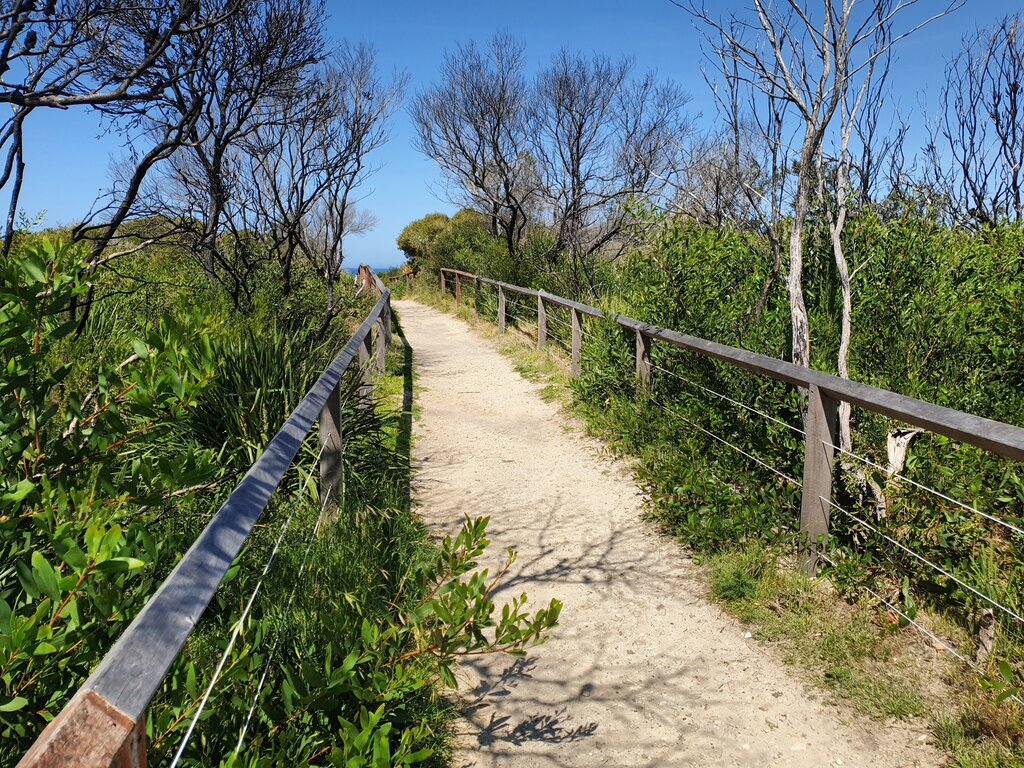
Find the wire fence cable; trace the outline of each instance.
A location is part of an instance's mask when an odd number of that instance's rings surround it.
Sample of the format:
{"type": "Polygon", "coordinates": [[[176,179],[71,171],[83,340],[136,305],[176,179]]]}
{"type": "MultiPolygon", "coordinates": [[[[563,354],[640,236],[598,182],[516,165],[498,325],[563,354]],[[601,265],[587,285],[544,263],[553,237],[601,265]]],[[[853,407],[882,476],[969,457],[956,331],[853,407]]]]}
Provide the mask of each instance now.
{"type": "MultiPolygon", "coordinates": [[[[283,525],[273,548],[262,570],[259,578],[247,602],[239,619],[235,624],[227,645],[214,672],[174,756],[170,764],[170,768],[176,768],[188,744],[211,694],[220,678],[225,665],[252,609],[266,577],[280,549],[281,544],[300,505],[296,503],[292,508],[283,525]]],[[[310,470],[299,494],[300,499],[307,489],[314,472],[310,470]]],[[[319,449],[315,463],[318,463],[326,447],[326,444],[319,449]]]]}

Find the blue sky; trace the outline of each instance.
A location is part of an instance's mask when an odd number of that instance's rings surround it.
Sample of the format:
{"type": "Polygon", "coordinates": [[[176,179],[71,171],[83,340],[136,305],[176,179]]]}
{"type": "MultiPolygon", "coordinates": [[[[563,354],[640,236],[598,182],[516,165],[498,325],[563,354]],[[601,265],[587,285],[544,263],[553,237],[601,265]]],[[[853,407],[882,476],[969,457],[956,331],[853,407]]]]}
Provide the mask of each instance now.
{"type": "MultiPolygon", "coordinates": [[[[688,15],[666,0],[518,0],[514,3],[398,0],[394,2],[328,2],[330,35],[335,39],[364,40],[376,45],[382,67],[406,70],[410,76],[410,94],[434,82],[445,50],[470,40],[486,41],[496,30],[505,30],[523,41],[530,66],[541,66],[559,47],[635,58],[638,69],[652,69],[682,85],[691,95],[690,112],[710,122],[715,112],[701,74],[700,36],[688,15]]],[[[46,211],[45,225],[73,222],[89,209],[98,191],[106,185],[112,160],[123,152],[119,137],[104,133],[95,116],[84,110],[33,114],[27,128],[27,170],[20,208],[31,217],[46,211]]],[[[390,141],[373,160],[382,167],[368,183],[364,204],[380,219],[374,231],[347,243],[346,267],[365,261],[376,267],[392,266],[403,261],[394,240],[407,222],[433,211],[453,212],[454,207],[437,195],[444,192],[434,165],[412,147],[413,130],[404,108],[393,119],[390,141]]],[[[964,8],[900,43],[892,80],[895,95],[919,126],[924,120],[928,102],[934,103],[947,58],[957,50],[963,32],[991,24],[998,17],[1021,10],[1019,0],[968,0],[964,8]]],[[[922,0],[918,14],[926,16],[946,4],[940,0],[922,0]]],[[[706,0],[708,7],[743,8],[746,2],[706,0]]],[[[923,141],[923,131],[917,130],[917,142],[923,141]]]]}

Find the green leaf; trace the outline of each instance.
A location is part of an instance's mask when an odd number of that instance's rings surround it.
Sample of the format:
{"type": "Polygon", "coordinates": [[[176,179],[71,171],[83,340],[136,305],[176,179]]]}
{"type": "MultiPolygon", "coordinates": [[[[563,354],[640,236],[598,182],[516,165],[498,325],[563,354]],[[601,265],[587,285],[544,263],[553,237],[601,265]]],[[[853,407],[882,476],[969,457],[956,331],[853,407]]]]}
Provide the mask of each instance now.
{"type": "Polygon", "coordinates": [[[66,337],[77,328],[80,323],[80,320],[76,319],[64,323],[49,331],[49,337],[51,341],[57,341],[66,337]]]}
{"type": "Polygon", "coordinates": [[[28,700],[23,697],[14,697],[13,699],[0,705],[0,712],[13,712],[18,711],[28,704],[28,700]]]}
{"type": "Polygon", "coordinates": [[[32,569],[35,582],[41,593],[49,597],[55,602],[59,601],[61,593],[59,586],[57,573],[53,567],[39,551],[34,551],[31,557],[32,569]]]}
{"type": "Polygon", "coordinates": [[[26,256],[21,262],[24,270],[33,280],[40,283],[46,281],[45,264],[41,258],[34,254],[26,256]]]}
{"type": "Polygon", "coordinates": [[[58,649],[52,644],[48,642],[42,642],[36,646],[33,652],[34,656],[50,655],[58,652],[58,649]]]}
{"type": "Polygon", "coordinates": [[[36,486],[31,480],[23,479],[12,490],[0,497],[0,501],[10,502],[18,505],[36,486]]]}

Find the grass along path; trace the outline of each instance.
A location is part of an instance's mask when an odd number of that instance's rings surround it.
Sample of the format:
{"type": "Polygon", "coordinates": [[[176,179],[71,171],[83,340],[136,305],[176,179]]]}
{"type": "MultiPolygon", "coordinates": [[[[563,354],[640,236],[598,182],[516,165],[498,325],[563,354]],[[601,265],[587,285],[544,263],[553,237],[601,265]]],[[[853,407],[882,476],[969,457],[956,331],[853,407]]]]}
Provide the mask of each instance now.
{"type": "Polygon", "coordinates": [[[836,705],[747,635],[741,625],[703,597],[697,569],[678,546],[642,522],[643,500],[625,465],[600,456],[600,444],[573,431],[556,407],[541,397],[542,385],[525,380],[498,350],[459,320],[420,303],[396,302],[417,367],[419,416],[414,426],[414,505],[437,534],[454,532],[465,515],[491,515],[494,566],[506,546],[520,551],[500,598],[525,591],[538,606],[554,596],[565,602],[561,625],[550,642],[522,660],[483,657],[463,667],[463,712],[456,765],[567,766],[939,766],[945,757],[927,743],[927,726],[916,720],[882,723],[836,705]]]}

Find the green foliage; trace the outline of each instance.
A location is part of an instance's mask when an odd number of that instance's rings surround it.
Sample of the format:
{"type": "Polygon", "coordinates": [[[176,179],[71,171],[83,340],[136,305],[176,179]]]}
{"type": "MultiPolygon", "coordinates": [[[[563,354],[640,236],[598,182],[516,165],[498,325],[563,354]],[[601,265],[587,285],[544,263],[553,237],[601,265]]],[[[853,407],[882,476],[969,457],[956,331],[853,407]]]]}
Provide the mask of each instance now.
{"type": "MultiPolygon", "coordinates": [[[[583,374],[573,388],[585,412],[605,431],[643,459],[638,474],[651,490],[653,513],[696,549],[730,547],[749,539],[780,540],[797,525],[798,491],[785,479],[724,443],[730,443],[798,481],[803,457],[799,393],[792,387],[656,342],[652,348],[653,385],[648,392],[635,386],[633,338],[610,323],[592,325],[583,349],[583,374]],[[754,413],[753,408],[795,429],[754,413]]],[[[1024,420],[1023,401],[1011,382],[1022,381],[1021,356],[1008,350],[1021,348],[1019,270],[1024,254],[1024,233],[1010,226],[970,234],[911,218],[885,220],[867,212],[847,223],[847,253],[858,268],[854,289],[851,371],[854,378],[930,401],[1018,423],[1024,420]]],[[[832,517],[833,545],[840,565],[832,574],[837,585],[856,596],[864,585],[899,593],[904,611],[914,615],[921,604],[956,607],[971,621],[983,605],[975,595],[885,540],[892,537],[1018,612],[1023,606],[1014,586],[1021,572],[1017,537],[952,502],[842,456],[839,505],[874,523],[877,534],[838,510],[832,517]],[[877,513],[878,499],[866,489],[870,480],[884,496],[885,515],[877,513]]],[[[633,253],[620,268],[610,308],[651,323],[779,358],[788,354],[789,311],[781,276],[771,276],[767,244],[754,234],[661,219],[646,247],[633,253]]],[[[1018,526],[1024,519],[1024,483],[1014,465],[941,436],[925,435],[914,440],[904,475],[1018,526]]],[[[838,337],[839,295],[827,239],[817,224],[809,235],[806,278],[816,367],[834,371],[838,337]]],[[[888,432],[899,425],[867,411],[853,411],[854,450],[884,467],[888,432]]],[[[1014,621],[1001,617],[1001,636],[1012,645],[1024,639],[1014,621]]]]}
{"type": "Polygon", "coordinates": [[[218,450],[223,448],[236,458],[232,465],[246,466],[254,461],[329,362],[329,344],[309,342],[310,334],[306,328],[290,331],[275,324],[261,329],[244,329],[236,336],[222,336],[211,342],[217,364],[217,377],[198,399],[190,414],[190,429],[200,444],[218,450]]]}
{"type": "Polygon", "coordinates": [[[722,558],[716,562],[711,581],[712,593],[721,600],[736,601],[754,597],[762,578],[770,567],[774,567],[772,552],[761,547],[752,546],[731,558],[722,558]]]}
{"type": "Polygon", "coordinates": [[[438,213],[430,214],[407,225],[397,239],[399,247],[406,255],[409,265],[416,272],[418,282],[426,281],[430,286],[439,283],[438,269],[443,268],[457,269],[485,275],[491,278],[519,284],[532,284],[537,276],[528,255],[511,256],[504,240],[491,233],[486,216],[469,209],[462,209],[451,217],[438,213]]]}
{"type": "MultiPolygon", "coordinates": [[[[903,717],[922,713],[930,705],[911,669],[918,663],[893,649],[906,648],[910,622],[868,595],[868,588],[917,622],[942,621],[940,631],[969,656],[988,602],[887,540],[893,538],[1018,614],[1024,614],[1022,537],[951,501],[855,459],[838,456],[835,502],[878,529],[874,532],[837,509],[832,515],[830,582],[853,607],[820,597],[812,586],[789,584],[773,564],[794,551],[804,450],[800,393],[794,388],[656,341],[652,346],[653,383],[640,388],[635,372],[635,338],[613,322],[586,320],[580,376],[571,383],[576,406],[594,430],[639,459],[636,476],[649,495],[651,517],[701,555],[714,558],[710,589],[741,617],[759,625],[763,637],[787,638],[827,671],[822,681],[873,715],[903,717]],[[896,677],[880,667],[889,659],[899,662],[896,677]]],[[[954,230],[905,211],[882,216],[866,209],[847,221],[844,246],[854,268],[851,377],[918,398],[1012,423],[1024,423],[1021,271],[1024,229],[1003,225],[973,232],[954,230]]],[[[587,303],[664,327],[782,359],[790,354],[790,316],[783,269],[775,274],[771,246],[760,234],[648,215],[641,244],[609,272],[607,294],[587,303]]],[[[902,476],[1020,527],[1024,525],[1024,479],[1017,465],[947,438],[924,433],[913,440],[902,476]]],[[[810,319],[814,368],[836,372],[842,299],[825,222],[811,220],[806,238],[804,284],[810,319]]],[[[997,633],[984,682],[992,691],[986,718],[1017,734],[1022,718],[994,700],[1018,692],[1024,633],[1016,620],[996,610],[997,633]]],[[[852,410],[853,450],[876,464],[886,467],[889,432],[905,426],[861,409],[852,410]]],[[[992,748],[993,733],[980,733],[977,755],[1000,756],[962,764],[992,765],[1019,759],[1020,741],[992,748]]],[[[548,273],[518,284],[568,295],[557,287],[567,278],[555,255],[548,273]]],[[[952,696],[965,697],[979,684],[975,678],[950,682],[952,696]]],[[[494,317],[494,296],[483,291],[475,306],[486,317],[494,317]]],[[[515,306],[528,332],[536,319],[528,307],[515,306]]],[[[548,332],[559,341],[557,323],[548,332]]]]}
{"type": "MultiPolygon", "coordinates": [[[[521,654],[546,638],[547,631],[556,626],[561,605],[556,601],[533,612],[527,611],[525,594],[500,607],[492,599],[505,568],[493,574],[476,566],[487,546],[487,519],[467,520],[458,534],[433,547],[425,543],[425,531],[402,504],[402,484],[392,446],[365,433],[346,446],[345,477],[361,472],[355,460],[376,465],[376,485],[348,485],[338,512],[340,524],[326,528],[309,545],[308,566],[296,586],[307,534],[284,548],[284,560],[237,645],[185,755],[186,764],[269,765],[340,765],[395,766],[422,762],[444,747],[444,725],[450,705],[439,695],[439,688],[456,686],[454,668],[458,658],[491,653],[521,654]],[[241,750],[235,748],[257,683],[265,671],[269,673],[241,750]],[[283,641],[275,660],[267,657],[279,627],[283,641]],[[291,590],[290,613],[282,612],[282,597],[291,590]]],[[[150,708],[149,729],[154,759],[174,750],[230,629],[232,618],[250,590],[257,568],[244,568],[245,562],[259,563],[268,542],[251,542],[239,575],[221,598],[225,609],[204,623],[169,677],[162,699],[150,708]]],[[[291,501],[306,504],[304,527],[312,526],[320,505],[300,499],[291,501]]],[[[382,432],[393,415],[370,417],[369,431],[382,432]]],[[[272,530],[280,523],[277,514],[267,522],[272,530]]],[[[367,412],[354,404],[351,412],[367,412]]]]}
{"type": "Polygon", "coordinates": [[[179,488],[205,481],[217,474],[210,453],[192,446],[179,447],[173,439],[214,372],[210,341],[202,332],[188,332],[168,317],[132,342],[120,364],[99,364],[88,390],[68,386],[71,364],[54,352],[78,327],[70,308],[87,292],[81,252],[64,244],[44,244],[19,249],[2,266],[0,277],[0,341],[5,361],[0,377],[4,396],[0,404],[0,669],[0,732],[6,749],[22,746],[53,716],[153,588],[154,566],[168,543],[155,537],[139,516],[140,509],[160,510],[179,488]]]}
{"type": "MultiPolygon", "coordinates": [[[[697,355],[659,344],[653,344],[654,386],[649,390],[638,387],[634,371],[635,339],[611,321],[589,324],[582,354],[582,375],[572,385],[578,401],[599,427],[642,458],[638,476],[650,490],[654,515],[694,547],[732,547],[751,538],[773,541],[785,538],[787,528],[795,527],[798,491],[775,474],[712,437],[708,432],[741,447],[792,477],[799,473],[803,446],[798,434],[777,423],[768,421],[720,397],[746,403],[792,425],[799,424],[798,394],[781,384],[697,355]]],[[[623,313],[650,323],[777,356],[785,346],[788,311],[775,295],[756,313],[767,271],[754,239],[746,234],[663,221],[649,250],[633,253],[618,272],[616,297],[606,300],[606,313],[623,313]]]]}
{"type": "Polygon", "coordinates": [[[399,235],[396,241],[399,248],[405,255],[410,266],[417,272],[425,266],[431,255],[431,247],[435,239],[444,229],[449,221],[449,217],[441,213],[431,213],[407,225],[399,235]]]}

